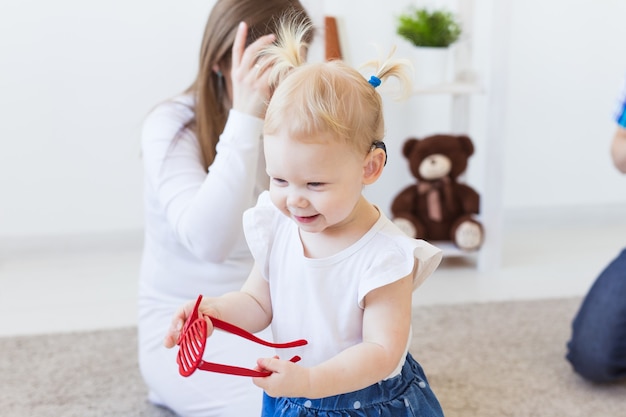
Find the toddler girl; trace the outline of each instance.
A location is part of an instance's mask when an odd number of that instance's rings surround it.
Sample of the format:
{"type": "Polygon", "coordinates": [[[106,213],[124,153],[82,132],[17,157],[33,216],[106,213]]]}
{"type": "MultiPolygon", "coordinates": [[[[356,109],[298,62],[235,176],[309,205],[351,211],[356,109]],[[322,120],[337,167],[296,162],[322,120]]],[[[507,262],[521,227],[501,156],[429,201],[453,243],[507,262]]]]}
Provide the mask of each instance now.
{"type": "MultiPolygon", "coordinates": [[[[262,416],[443,416],[442,410],[420,366],[408,352],[411,336],[411,293],[439,264],[442,252],[426,242],[407,237],[374,205],[362,195],[362,189],[379,178],[386,162],[382,101],[375,87],[392,75],[406,82],[406,68],[402,62],[385,61],[368,81],[358,72],[341,61],[305,64],[301,54],[306,25],[284,24],[277,43],[264,51],[260,62],[271,67],[270,83],[277,86],[268,106],[264,127],[264,150],[271,189],[260,195],[257,206],[245,212],[243,221],[247,241],[255,260],[255,267],[241,291],[214,298],[204,298],[198,310],[207,320],[210,334],[213,328],[208,315],[231,322],[254,333],[271,324],[275,341],[307,339],[307,346],[279,350],[276,357],[258,359],[258,368],[272,372],[271,376],[254,378],[254,383],[265,391],[262,416]],[[297,364],[287,360],[295,354],[303,359],[297,364]]],[[[177,341],[179,331],[194,305],[191,301],[176,316],[165,343],[170,347],[177,341]]]]}

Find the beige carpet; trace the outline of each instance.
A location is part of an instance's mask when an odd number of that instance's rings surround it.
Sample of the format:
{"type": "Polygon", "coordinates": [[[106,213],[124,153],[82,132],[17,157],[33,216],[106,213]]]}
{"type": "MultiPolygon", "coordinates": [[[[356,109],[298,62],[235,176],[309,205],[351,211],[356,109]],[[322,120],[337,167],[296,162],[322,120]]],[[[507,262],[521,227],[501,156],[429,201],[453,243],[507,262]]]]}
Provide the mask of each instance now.
{"type": "Polygon", "coordinates": [[[587,383],[572,372],[570,365],[565,359],[565,345],[570,335],[570,323],[579,306],[580,299],[472,304],[450,306],[422,307],[414,312],[414,340],[412,352],[424,368],[431,384],[441,403],[447,417],[597,417],[626,416],[626,383],[616,385],[600,386],[587,383]]]}
{"type": "MultiPolygon", "coordinates": [[[[578,307],[579,299],[554,300],[419,307],[414,312],[414,341],[412,352],[425,369],[447,417],[602,417],[626,415],[626,383],[604,386],[589,384],[573,374],[564,356],[572,318],[578,307]]],[[[9,338],[0,338],[0,415],[4,417],[126,417],[172,417],[170,413],[146,403],[146,392],[137,369],[135,328],[125,328],[108,331],[9,338]]]]}

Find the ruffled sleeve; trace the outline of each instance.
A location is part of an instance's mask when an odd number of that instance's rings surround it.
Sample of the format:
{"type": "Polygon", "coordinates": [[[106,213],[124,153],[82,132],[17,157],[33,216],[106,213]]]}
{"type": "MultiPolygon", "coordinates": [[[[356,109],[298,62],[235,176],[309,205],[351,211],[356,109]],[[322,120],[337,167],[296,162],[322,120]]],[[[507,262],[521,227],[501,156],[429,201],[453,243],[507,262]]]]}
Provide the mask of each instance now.
{"type": "Polygon", "coordinates": [[[256,206],[245,211],[243,217],[243,224],[244,232],[248,246],[257,265],[265,279],[268,280],[269,266],[269,252],[271,249],[277,224],[281,214],[271,201],[268,191],[264,191],[258,198],[256,206]]]}
{"type": "Polygon", "coordinates": [[[374,247],[377,252],[368,254],[369,263],[359,285],[358,294],[359,305],[363,306],[365,296],[371,291],[401,279],[413,272],[413,290],[417,289],[434,271],[442,261],[442,251],[438,248],[423,240],[409,238],[400,231],[393,225],[388,222],[379,236],[379,241],[374,247]]]}
{"type": "Polygon", "coordinates": [[[413,285],[413,289],[418,288],[435,270],[439,265],[442,259],[442,251],[438,248],[422,240],[415,240],[415,246],[413,252],[414,257],[418,264],[414,274],[413,285]]]}

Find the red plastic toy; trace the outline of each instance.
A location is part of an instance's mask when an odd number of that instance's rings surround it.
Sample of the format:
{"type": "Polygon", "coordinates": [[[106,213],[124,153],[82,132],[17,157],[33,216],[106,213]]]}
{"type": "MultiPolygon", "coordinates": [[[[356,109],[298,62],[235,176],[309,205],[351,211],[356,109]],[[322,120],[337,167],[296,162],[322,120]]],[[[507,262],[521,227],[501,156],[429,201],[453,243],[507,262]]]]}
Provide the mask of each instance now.
{"type": "MultiPolygon", "coordinates": [[[[187,320],[182,330],[178,344],[180,348],[177,356],[177,362],[179,366],[179,373],[183,376],[188,377],[198,369],[213,372],[252,377],[265,377],[272,374],[268,371],[263,371],[203,361],[202,357],[205,349],[207,338],[207,323],[203,318],[199,317],[198,308],[202,299],[202,294],[198,298],[191,316],[187,320]]],[[[213,317],[209,317],[214,327],[247,339],[262,345],[275,348],[291,348],[306,345],[307,341],[302,339],[286,343],[272,343],[259,338],[241,328],[213,317]]],[[[300,356],[294,356],[289,361],[296,362],[300,360],[300,356]]]]}

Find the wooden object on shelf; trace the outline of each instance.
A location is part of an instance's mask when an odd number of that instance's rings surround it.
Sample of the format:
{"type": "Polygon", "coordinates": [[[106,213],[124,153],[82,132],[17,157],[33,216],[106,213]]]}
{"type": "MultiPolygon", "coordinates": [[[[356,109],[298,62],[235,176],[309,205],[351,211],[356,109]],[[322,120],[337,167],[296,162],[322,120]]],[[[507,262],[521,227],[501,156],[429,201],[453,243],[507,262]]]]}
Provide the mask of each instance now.
{"type": "Polygon", "coordinates": [[[340,45],[338,32],[336,18],[331,16],[325,16],[325,58],[328,62],[328,60],[338,59],[342,59],[342,54],[340,45]]]}

